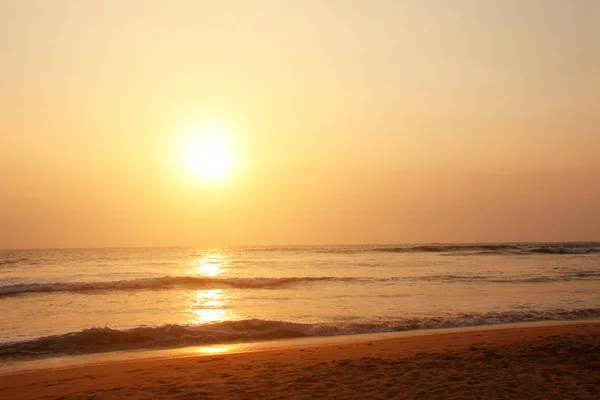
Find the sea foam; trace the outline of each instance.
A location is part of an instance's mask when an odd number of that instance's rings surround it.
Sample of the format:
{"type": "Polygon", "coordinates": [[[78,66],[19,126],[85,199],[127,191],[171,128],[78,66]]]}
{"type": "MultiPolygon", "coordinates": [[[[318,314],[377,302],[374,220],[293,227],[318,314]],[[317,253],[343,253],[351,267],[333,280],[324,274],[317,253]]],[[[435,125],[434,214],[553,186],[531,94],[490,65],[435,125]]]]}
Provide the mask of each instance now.
{"type": "Polygon", "coordinates": [[[0,344],[0,360],[17,359],[65,354],[74,354],[95,353],[109,351],[203,345],[307,337],[345,335],[459,327],[464,327],[547,320],[567,320],[600,317],[600,309],[596,308],[570,310],[557,309],[544,311],[498,312],[474,313],[440,317],[405,318],[388,321],[345,323],[320,323],[308,324],[256,319],[227,321],[194,326],[168,325],[153,327],[144,326],[122,330],[107,327],[86,329],[61,335],[49,336],[27,341],[0,344]]]}

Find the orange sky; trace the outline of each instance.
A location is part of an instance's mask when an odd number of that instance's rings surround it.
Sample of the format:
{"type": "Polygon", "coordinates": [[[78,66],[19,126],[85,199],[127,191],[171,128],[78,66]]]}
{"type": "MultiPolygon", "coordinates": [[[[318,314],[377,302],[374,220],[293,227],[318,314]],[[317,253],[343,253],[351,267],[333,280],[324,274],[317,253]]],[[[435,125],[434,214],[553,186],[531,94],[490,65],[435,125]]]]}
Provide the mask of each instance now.
{"type": "Polygon", "coordinates": [[[144,246],[197,246],[374,243],[600,240],[600,30],[600,4],[593,0],[469,1],[170,1],[0,1],[0,248],[144,246]],[[183,161],[190,136],[208,126],[218,126],[230,142],[235,165],[224,179],[209,183],[192,174],[183,161]]]}

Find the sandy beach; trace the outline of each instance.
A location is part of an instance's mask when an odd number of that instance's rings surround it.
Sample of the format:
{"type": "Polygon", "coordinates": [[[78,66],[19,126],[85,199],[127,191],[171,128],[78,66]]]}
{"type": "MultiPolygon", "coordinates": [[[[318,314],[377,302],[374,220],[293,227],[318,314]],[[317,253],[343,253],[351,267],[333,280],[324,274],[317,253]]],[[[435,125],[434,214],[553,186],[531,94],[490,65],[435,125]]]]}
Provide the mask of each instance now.
{"type": "Polygon", "coordinates": [[[45,371],[0,375],[0,391],[3,399],[151,399],[239,399],[320,398],[343,399],[365,398],[384,399],[390,398],[461,399],[481,398],[504,399],[526,398],[531,399],[596,399],[600,390],[600,323],[596,321],[568,325],[519,327],[446,333],[326,346],[191,357],[123,362],[45,371]]]}

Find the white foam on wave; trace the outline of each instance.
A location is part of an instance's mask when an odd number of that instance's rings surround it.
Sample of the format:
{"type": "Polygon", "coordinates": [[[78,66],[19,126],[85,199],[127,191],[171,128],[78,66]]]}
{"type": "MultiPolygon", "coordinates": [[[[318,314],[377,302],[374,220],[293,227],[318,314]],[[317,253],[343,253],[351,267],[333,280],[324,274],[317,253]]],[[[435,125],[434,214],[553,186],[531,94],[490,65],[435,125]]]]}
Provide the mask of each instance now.
{"type": "Polygon", "coordinates": [[[94,353],[109,351],[164,347],[177,347],[190,345],[222,344],[227,343],[296,338],[408,331],[413,330],[468,327],[549,320],[557,321],[600,317],[600,308],[567,310],[563,309],[495,312],[464,314],[440,317],[424,317],[402,318],[386,321],[370,321],[351,323],[321,323],[307,324],[256,319],[218,322],[195,326],[168,325],[156,327],[141,327],[125,330],[112,329],[107,327],[87,329],[62,335],[50,336],[22,342],[0,344],[0,359],[16,359],[34,356],[48,356],[52,355],[94,353]]]}

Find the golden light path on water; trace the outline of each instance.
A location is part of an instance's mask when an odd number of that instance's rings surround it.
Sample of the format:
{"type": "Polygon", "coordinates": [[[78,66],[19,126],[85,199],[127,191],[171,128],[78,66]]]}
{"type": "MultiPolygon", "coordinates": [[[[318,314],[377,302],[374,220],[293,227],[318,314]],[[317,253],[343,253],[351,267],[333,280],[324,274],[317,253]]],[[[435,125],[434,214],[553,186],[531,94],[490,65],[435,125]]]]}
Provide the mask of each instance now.
{"type": "MultiPolygon", "coordinates": [[[[197,325],[209,323],[220,322],[232,319],[232,314],[228,304],[230,299],[228,294],[222,289],[204,289],[197,290],[190,294],[187,299],[187,311],[189,315],[188,323],[191,325],[197,325]]],[[[187,266],[191,268],[186,274],[190,276],[212,278],[217,278],[225,274],[229,266],[229,254],[216,251],[190,261],[187,266]]]]}

